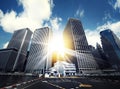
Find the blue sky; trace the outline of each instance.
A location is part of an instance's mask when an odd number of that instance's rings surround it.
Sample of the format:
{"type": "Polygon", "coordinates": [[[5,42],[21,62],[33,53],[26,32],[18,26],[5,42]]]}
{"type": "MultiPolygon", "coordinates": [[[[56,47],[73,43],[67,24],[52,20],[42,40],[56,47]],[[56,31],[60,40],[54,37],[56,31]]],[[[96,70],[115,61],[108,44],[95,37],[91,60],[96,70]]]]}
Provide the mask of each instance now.
{"type": "Polygon", "coordinates": [[[58,31],[60,30],[61,31],[63,30],[67,22],[68,18],[72,17],[75,18],[80,19],[83,25],[88,41],[89,44],[95,46],[96,42],[100,43],[100,39],[99,32],[107,28],[110,28],[120,38],[120,0],[10,0],[0,0],[0,49],[1,49],[6,46],[11,38],[12,35],[15,30],[27,27],[31,29],[33,31],[37,28],[48,26],[52,28],[53,30],[58,31]]]}

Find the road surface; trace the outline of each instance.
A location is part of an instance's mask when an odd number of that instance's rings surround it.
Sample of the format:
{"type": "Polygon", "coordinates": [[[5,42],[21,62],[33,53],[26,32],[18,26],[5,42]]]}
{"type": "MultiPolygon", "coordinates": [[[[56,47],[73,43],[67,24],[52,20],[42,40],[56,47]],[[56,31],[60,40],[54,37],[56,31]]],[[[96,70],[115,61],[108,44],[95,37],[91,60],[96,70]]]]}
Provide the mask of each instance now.
{"type": "Polygon", "coordinates": [[[77,78],[52,78],[38,79],[35,81],[21,85],[16,88],[19,89],[120,89],[120,81],[118,80],[113,80],[115,81],[108,79],[96,79],[92,78],[80,77],[79,78],[75,77],[77,78]]]}

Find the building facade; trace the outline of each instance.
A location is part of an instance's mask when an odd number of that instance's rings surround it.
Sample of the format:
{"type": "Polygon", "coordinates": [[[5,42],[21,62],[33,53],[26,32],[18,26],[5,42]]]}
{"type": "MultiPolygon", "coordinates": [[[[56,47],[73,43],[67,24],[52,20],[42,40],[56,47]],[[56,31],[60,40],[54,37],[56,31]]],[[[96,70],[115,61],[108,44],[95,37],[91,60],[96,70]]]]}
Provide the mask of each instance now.
{"type": "Polygon", "coordinates": [[[58,75],[65,76],[72,76],[76,75],[76,69],[75,64],[66,62],[64,61],[57,61],[52,68],[49,69],[50,71],[49,75],[53,75],[56,76],[54,75],[60,76],[58,75]]]}
{"type": "Polygon", "coordinates": [[[112,67],[113,68],[117,70],[120,70],[120,41],[116,35],[109,29],[105,30],[100,32],[102,45],[103,47],[103,49],[108,59],[108,60],[112,67]]]}
{"type": "Polygon", "coordinates": [[[109,69],[110,67],[110,65],[101,47],[97,42],[96,47],[96,48],[90,45],[89,46],[94,58],[96,61],[100,69],[104,70],[105,69],[109,69]]]}
{"type": "Polygon", "coordinates": [[[18,52],[18,50],[11,48],[9,49],[1,49],[0,52],[0,72],[11,72],[13,68],[14,63],[18,52]]]}
{"type": "Polygon", "coordinates": [[[9,43],[7,49],[14,48],[12,49],[17,49],[18,51],[16,56],[14,57],[16,58],[13,65],[12,71],[23,71],[24,64],[26,60],[27,53],[29,45],[31,38],[32,32],[27,28],[24,29],[16,30],[13,35],[12,38],[9,43]]]}
{"type": "Polygon", "coordinates": [[[99,68],[98,67],[98,66],[89,48],[88,43],[86,38],[85,33],[84,31],[81,23],[80,20],[74,19],[69,19],[67,24],[64,30],[63,35],[65,46],[67,50],[68,48],[68,51],[66,53],[68,57],[69,60],[70,58],[70,61],[76,65],[77,72],[82,73],[89,73],[91,70],[91,72],[99,68]]]}
{"type": "Polygon", "coordinates": [[[45,71],[46,70],[50,67],[51,67],[51,56],[50,58],[51,54],[49,52],[49,47],[48,47],[50,39],[51,39],[52,35],[52,30],[47,27],[43,27],[45,28],[36,29],[33,35],[33,36],[32,40],[29,54],[26,66],[25,72],[30,73],[34,73],[43,74],[45,71]]]}

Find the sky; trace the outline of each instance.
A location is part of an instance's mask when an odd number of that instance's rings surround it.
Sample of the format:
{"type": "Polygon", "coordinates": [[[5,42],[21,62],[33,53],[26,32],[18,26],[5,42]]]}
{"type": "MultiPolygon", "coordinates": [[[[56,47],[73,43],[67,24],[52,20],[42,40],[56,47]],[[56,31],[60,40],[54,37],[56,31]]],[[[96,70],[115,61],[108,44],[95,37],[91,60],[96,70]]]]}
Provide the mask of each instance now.
{"type": "Polygon", "coordinates": [[[88,42],[89,45],[91,45],[95,46],[97,42],[101,44],[99,32],[101,31],[109,28],[110,29],[120,38],[120,0],[0,0],[0,49],[5,48],[7,48],[6,47],[10,40],[14,31],[19,29],[28,27],[32,31],[34,32],[35,29],[48,26],[48,27],[52,28],[52,30],[58,34],[62,32],[64,29],[67,22],[69,18],[75,18],[79,19],[82,23],[88,42]]]}

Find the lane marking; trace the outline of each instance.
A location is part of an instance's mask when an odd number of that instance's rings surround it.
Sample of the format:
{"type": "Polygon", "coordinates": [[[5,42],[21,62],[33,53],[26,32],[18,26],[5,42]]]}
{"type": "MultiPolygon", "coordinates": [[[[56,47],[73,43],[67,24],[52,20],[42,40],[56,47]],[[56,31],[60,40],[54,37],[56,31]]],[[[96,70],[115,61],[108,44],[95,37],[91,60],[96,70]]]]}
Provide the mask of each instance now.
{"type": "Polygon", "coordinates": [[[76,87],[76,89],[80,88],[78,87],[76,87]]]}
{"type": "Polygon", "coordinates": [[[58,85],[53,84],[49,82],[43,82],[53,86],[61,89],[65,89],[65,88],[58,85]]]}
{"type": "Polygon", "coordinates": [[[12,88],[12,86],[6,86],[8,87],[4,87],[8,89],[12,88]]]}
{"type": "Polygon", "coordinates": [[[89,88],[93,86],[89,84],[88,84],[80,84],[79,87],[88,87],[89,88]]]}
{"type": "Polygon", "coordinates": [[[41,81],[36,81],[38,82],[35,82],[29,85],[22,88],[23,89],[27,88],[41,81]]]}

